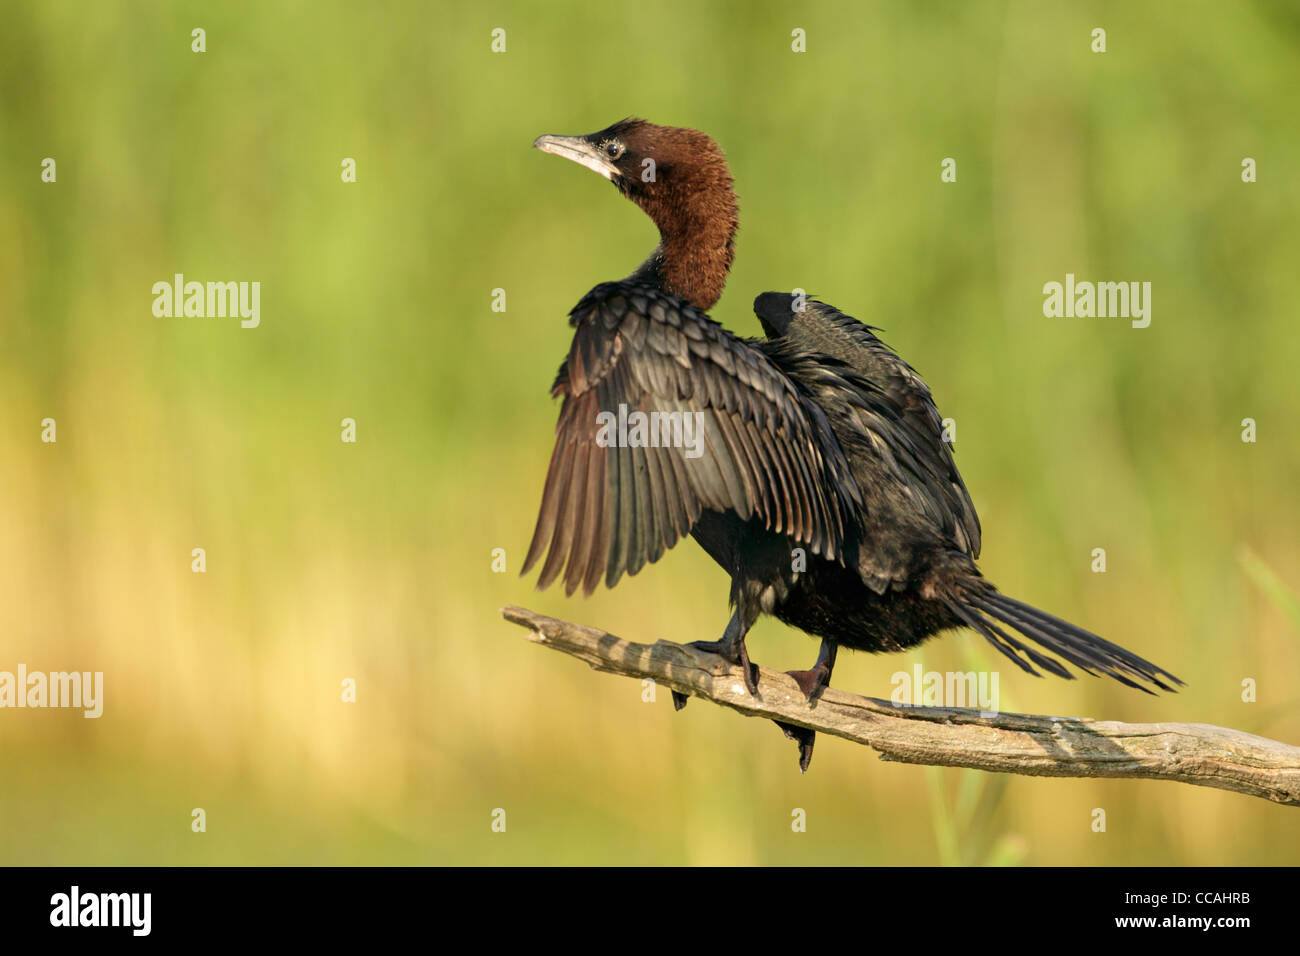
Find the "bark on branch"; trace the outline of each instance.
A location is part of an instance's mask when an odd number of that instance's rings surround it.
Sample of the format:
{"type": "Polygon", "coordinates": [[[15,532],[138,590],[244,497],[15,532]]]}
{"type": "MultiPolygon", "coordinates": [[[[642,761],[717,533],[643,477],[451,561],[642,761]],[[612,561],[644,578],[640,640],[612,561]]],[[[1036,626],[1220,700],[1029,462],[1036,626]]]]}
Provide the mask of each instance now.
{"type": "Polygon", "coordinates": [[[529,640],[581,659],[597,670],[642,679],[754,716],[767,717],[871,746],[884,760],[1044,776],[1145,778],[1178,781],[1261,797],[1283,805],[1300,806],[1300,748],[1237,731],[1204,724],[1168,723],[1141,724],[1004,713],[983,717],[978,710],[901,706],[828,688],[811,707],[790,676],[760,668],[758,697],[746,693],[740,669],[718,657],[663,640],[651,645],[633,643],[599,630],[512,606],[501,609],[504,618],[529,630],[529,640]]]}

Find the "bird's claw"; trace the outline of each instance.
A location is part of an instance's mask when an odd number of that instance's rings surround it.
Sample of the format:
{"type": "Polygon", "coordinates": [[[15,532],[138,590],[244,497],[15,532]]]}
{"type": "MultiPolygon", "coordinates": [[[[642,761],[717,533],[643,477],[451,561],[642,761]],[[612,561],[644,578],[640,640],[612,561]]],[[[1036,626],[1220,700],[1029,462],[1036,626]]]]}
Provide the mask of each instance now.
{"type": "MultiPolygon", "coordinates": [[[[750,660],[744,640],[730,642],[723,640],[721,641],[698,641],[683,645],[691,650],[718,655],[729,663],[741,667],[744,677],[745,687],[752,696],[758,696],[757,668],[750,660]]],[[[680,710],[684,703],[678,704],[678,693],[674,692],[674,705],[680,710]]]]}
{"type": "Polygon", "coordinates": [[[829,684],[830,673],[828,668],[819,666],[809,670],[785,672],[794,680],[810,703],[814,702],[826,688],[829,684]]]}
{"type": "Polygon", "coordinates": [[[782,730],[786,737],[796,741],[799,753],[799,766],[801,773],[806,773],[811,762],[816,735],[814,730],[779,721],[775,721],[778,727],[782,730]]]}

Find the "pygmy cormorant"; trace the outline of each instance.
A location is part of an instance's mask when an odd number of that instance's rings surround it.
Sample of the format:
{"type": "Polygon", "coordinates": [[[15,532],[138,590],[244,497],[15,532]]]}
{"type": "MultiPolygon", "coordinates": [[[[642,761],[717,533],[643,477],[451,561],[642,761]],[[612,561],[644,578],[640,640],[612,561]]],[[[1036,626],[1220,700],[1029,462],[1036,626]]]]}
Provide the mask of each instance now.
{"type": "MultiPolygon", "coordinates": [[[[749,692],[758,692],[744,639],[761,612],[823,639],[814,668],[790,673],[811,700],[828,684],[838,646],[874,652],[904,650],[945,629],[969,626],[1024,670],[1072,677],[1060,660],[1144,690],[1182,682],[1167,671],[1090,632],[1000,593],[979,573],[980,522],[943,436],[940,416],[923,379],[865,325],[825,303],[785,293],[761,293],[753,305],[767,338],[739,339],[705,314],[720,297],[733,259],[738,208],[727,164],[717,144],[702,132],[627,119],[588,136],[541,136],[533,146],[574,161],[606,178],[656,223],[661,243],[628,278],[595,286],[570,312],[574,340],[551,391],[563,399],[539,516],[523,570],[542,560],[539,588],[563,576],[566,593],[614,585],[625,572],[633,575],[688,533],[730,574],[733,613],[720,641],[694,643],[743,667],[749,692]],[[644,412],[640,435],[608,424],[644,412]],[[697,426],[692,447],[682,442],[683,424],[697,426]]],[[[808,767],[814,737],[807,729],[781,725],[799,743],[801,769],[808,767]]]]}

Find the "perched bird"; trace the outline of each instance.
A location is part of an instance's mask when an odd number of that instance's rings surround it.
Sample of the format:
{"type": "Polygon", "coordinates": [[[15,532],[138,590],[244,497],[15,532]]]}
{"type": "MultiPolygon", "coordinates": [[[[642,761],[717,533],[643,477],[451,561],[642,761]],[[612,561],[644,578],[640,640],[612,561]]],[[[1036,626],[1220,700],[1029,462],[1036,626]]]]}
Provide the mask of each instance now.
{"type": "MultiPolygon", "coordinates": [[[[563,577],[566,593],[615,585],[624,573],[633,575],[689,533],[730,576],[733,613],[719,641],[692,644],[742,666],[750,694],[758,691],[744,638],[763,612],[823,639],[817,661],[810,670],[789,672],[811,700],[829,684],[838,646],[874,652],[904,650],[944,630],[969,626],[1026,672],[1072,677],[1061,661],[1144,690],[1182,682],[1167,671],[1086,630],[1002,594],[979,573],[980,522],[941,431],[941,419],[925,382],[866,325],[824,303],[786,293],[764,292],[753,303],[766,339],[739,339],[706,315],[721,295],[733,258],[738,215],[731,175],[719,146],[702,132],[628,119],[586,136],[541,136],[533,146],[574,161],[604,177],[651,218],[661,232],[658,247],[628,278],[595,286],[570,312],[574,340],[551,391],[563,399],[537,523],[523,573],[541,561],[540,589],[563,577]]],[[[781,723],[799,745],[801,770],[812,755],[813,732],[781,723]]]]}

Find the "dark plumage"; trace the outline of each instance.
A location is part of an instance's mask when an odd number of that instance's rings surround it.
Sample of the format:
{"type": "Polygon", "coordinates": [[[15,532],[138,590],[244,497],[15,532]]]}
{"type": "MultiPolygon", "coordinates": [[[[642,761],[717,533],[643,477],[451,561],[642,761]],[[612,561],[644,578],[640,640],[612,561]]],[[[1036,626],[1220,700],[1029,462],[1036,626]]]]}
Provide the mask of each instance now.
{"type": "MultiPolygon", "coordinates": [[[[540,137],[534,145],[600,172],[649,215],[661,231],[660,245],[631,277],[594,287],[570,313],[574,341],[551,392],[563,401],[540,513],[523,571],[542,561],[539,588],[563,577],[567,594],[636,573],[689,532],[732,579],[733,614],[720,641],[696,644],[743,665],[751,694],[757,692],[744,637],[762,612],[824,639],[818,661],[810,671],[791,672],[806,694],[814,698],[829,682],[838,646],[875,652],[906,649],[945,629],[970,626],[1025,671],[1071,676],[1059,659],[1141,689],[1180,683],[1172,674],[1093,634],[999,593],[977,570],[981,528],[926,384],[867,326],[822,302],[765,292],[753,304],[767,339],[739,339],[704,314],[719,298],[733,258],[737,213],[730,175],[718,145],[699,132],[627,120],[587,137],[540,137]],[[619,412],[657,414],[657,427],[617,435],[600,424],[619,412]],[[693,434],[663,422],[696,422],[698,446],[680,447],[693,434]]],[[[812,732],[782,725],[799,743],[801,769],[812,758],[812,732]]]]}
{"type": "MultiPolygon", "coordinates": [[[[574,343],[551,392],[565,397],[537,528],[525,564],[529,568],[547,551],[538,586],[547,587],[565,567],[566,592],[593,590],[602,577],[611,588],[625,572],[633,575],[692,529],[704,512],[729,513],[788,535],[830,560],[839,559],[845,534],[842,518],[860,505],[849,466],[822,410],[800,391],[778,360],[732,335],[695,308],[638,278],[598,285],[573,309],[574,343]],[[597,447],[595,440],[599,412],[616,412],[620,405],[639,411],[701,415],[702,454],[690,458],[682,447],[597,447]]],[[[782,360],[813,364],[800,355],[782,360]]]]}

